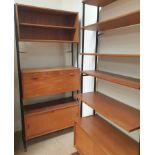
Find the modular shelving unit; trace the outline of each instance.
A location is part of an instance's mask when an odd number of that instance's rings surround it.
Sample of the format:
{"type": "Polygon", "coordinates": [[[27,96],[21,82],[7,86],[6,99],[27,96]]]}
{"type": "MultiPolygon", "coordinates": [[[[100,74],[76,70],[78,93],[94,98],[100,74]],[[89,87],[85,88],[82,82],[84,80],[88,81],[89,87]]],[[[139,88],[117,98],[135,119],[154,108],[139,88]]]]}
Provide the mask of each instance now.
{"type": "Polygon", "coordinates": [[[79,32],[79,24],[78,13],[74,12],[44,8],[37,7],[18,4],[15,4],[15,18],[16,38],[17,60],[18,70],[20,97],[21,114],[22,122],[22,129],[23,141],[25,149],[27,149],[27,142],[32,139],[36,137],[73,126],[75,119],[77,119],[79,115],[79,106],[73,96],[73,92],[80,90],[80,71],[78,68],[78,54],[79,32]],[[70,67],[48,68],[40,68],[22,69],[21,67],[19,42],[50,42],[67,43],[71,45],[71,60],[72,64],[70,67]],[[31,105],[24,105],[22,101],[36,97],[42,96],[46,96],[56,94],[64,93],[66,92],[72,92],[72,96],[70,97],[44,103],[39,103],[31,105]],[[74,65],[73,58],[74,60],[74,45],[78,46],[77,47],[77,67],[73,67],[74,65]]]}
{"type": "Polygon", "coordinates": [[[125,86],[135,89],[140,89],[140,80],[130,77],[115,74],[107,72],[101,71],[97,69],[98,57],[105,57],[136,58],[140,58],[140,54],[117,54],[99,53],[98,48],[98,37],[103,34],[104,31],[135,25],[140,23],[140,10],[133,12],[117,17],[104,21],[99,21],[99,14],[100,8],[110,4],[117,0],[83,0],[83,11],[82,34],[82,53],[80,53],[82,57],[81,72],[81,94],[77,94],[77,98],[81,105],[81,118],[75,124],[75,138],[74,140],[75,146],[80,154],[85,155],[136,155],[140,154],[139,143],[134,140],[109,123],[105,120],[101,118],[98,114],[101,114],[104,118],[109,120],[128,132],[134,131],[140,128],[140,111],[123,103],[96,91],[96,79],[99,79],[125,86]],[[96,42],[95,53],[85,52],[84,49],[85,41],[84,43],[85,34],[85,30],[94,31],[96,32],[96,42]],[[85,7],[86,3],[88,5],[97,6],[97,21],[95,24],[87,25],[85,27],[85,7]],[[94,77],[94,92],[83,93],[83,76],[90,76],[94,77]],[[84,70],[84,56],[89,56],[95,56],[95,65],[94,70],[84,70]],[[94,115],[83,118],[82,115],[82,104],[85,103],[94,110],[94,115]]]}

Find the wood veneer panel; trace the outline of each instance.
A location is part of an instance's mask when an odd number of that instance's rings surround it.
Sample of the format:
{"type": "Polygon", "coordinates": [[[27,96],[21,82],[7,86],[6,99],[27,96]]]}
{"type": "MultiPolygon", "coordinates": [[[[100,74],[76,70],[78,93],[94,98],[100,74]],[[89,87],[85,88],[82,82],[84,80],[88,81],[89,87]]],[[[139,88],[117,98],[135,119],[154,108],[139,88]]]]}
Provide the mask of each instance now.
{"type": "Polygon", "coordinates": [[[117,17],[104,21],[89,25],[82,27],[82,28],[86,30],[97,31],[104,31],[113,29],[117,28],[126,27],[124,26],[129,26],[137,24],[141,23],[140,22],[140,11],[135,11],[137,12],[134,12],[124,15],[117,17]]]}
{"type": "Polygon", "coordinates": [[[87,75],[96,77],[100,79],[108,81],[114,83],[122,85],[133,88],[138,89],[140,89],[140,80],[138,79],[133,78],[120,75],[115,74],[102,71],[95,71],[89,70],[87,71],[82,71],[82,73],[87,75]]]}
{"type": "Polygon", "coordinates": [[[46,106],[45,104],[43,107],[37,106],[32,108],[32,106],[28,108],[24,107],[25,111],[24,116],[25,120],[25,124],[26,138],[27,140],[43,135],[56,131],[73,126],[75,121],[79,118],[79,106],[76,101],[72,99],[73,100],[67,101],[66,99],[63,99],[49,103],[50,105],[46,106]]]}
{"type": "Polygon", "coordinates": [[[75,43],[79,42],[79,34],[78,32],[79,28],[78,13],[76,12],[65,11],[61,10],[57,10],[45,8],[23,5],[16,4],[17,19],[18,33],[19,37],[19,41],[34,42],[61,42],[59,43],[67,42],[65,43],[75,42],[75,43]]]}
{"type": "Polygon", "coordinates": [[[63,29],[74,30],[75,30],[75,27],[59,26],[51,25],[34,24],[28,23],[20,23],[21,26],[36,27],[40,27],[53,29],[52,28],[54,29],[55,28],[63,29]]]}
{"type": "MultiPolygon", "coordinates": [[[[83,118],[81,118],[78,122],[77,120],[76,126],[78,126],[83,130],[83,134],[86,133],[84,134],[88,135],[94,144],[94,148],[98,148],[99,147],[103,150],[103,154],[108,155],[138,155],[139,145],[136,141],[130,138],[126,135],[113,126],[109,124],[109,123],[102,119],[98,116],[94,115],[96,116],[91,116],[83,118]]],[[[76,131],[75,135],[78,136],[78,131],[74,130],[76,131]]],[[[95,151],[93,155],[97,155],[95,151]]]]}
{"type": "Polygon", "coordinates": [[[95,6],[98,6],[103,7],[117,0],[83,0],[83,3],[95,6]]]}
{"type": "Polygon", "coordinates": [[[35,70],[31,69],[23,70],[22,73],[22,78],[23,94],[23,98],[25,99],[34,98],[32,97],[46,96],[54,94],[62,93],[72,91],[76,91],[80,89],[80,70],[77,68],[72,68],[68,67],[70,68],[59,68],[61,69],[56,68],[55,70],[53,69],[33,69],[35,70]]]}
{"type": "Polygon", "coordinates": [[[74,31],[71,29],[61,29],[57,27],[53,27],[52,29],[48,29],[44,27],[32,27],[21,25],[23,26],[20,26],[21,31],[20,32],[20,40],[26,39],[29,40],[57,40],[72,41],[74,36],[74,31]]]}
{"type": "Polygon", "coordinates": [[[136,109],[126,105],[121,102],[111,98],[105,95],[98,92],[91,92],[87,93],[79,94],[77,97],[79,100],[85,103],[92,108],[107,118],[121,127],[126,130],[131,132],[132,131],[138,129],[140,126],[140,114],[139,110],[136,109]]]}
{"type": "Polygon", "coordinates": [[[80,53],[80,55],[84,55],[93,56],[98,56],[111,57],[134,57],[132,58],[136,57],[138,58],[141,56],[138,54],[111,54],[97,53],[80,53]]]}

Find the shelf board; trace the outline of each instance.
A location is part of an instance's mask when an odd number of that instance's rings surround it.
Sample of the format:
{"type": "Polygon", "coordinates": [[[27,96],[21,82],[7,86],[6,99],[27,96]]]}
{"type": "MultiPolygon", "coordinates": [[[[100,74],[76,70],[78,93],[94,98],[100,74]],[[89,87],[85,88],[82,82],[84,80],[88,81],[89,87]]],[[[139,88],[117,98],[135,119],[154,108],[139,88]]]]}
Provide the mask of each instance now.
{"type": "Polygon", "coordinates": [[[85,93],[77,95],[78,100],[83,102],[85,103],[92,108],[97,112],[104,116],[108,119],[115,123],[124,129],[130,132],[140,128],[140,114],[139,110],[136,109],[124,104],[124,103],[118,101],[109,97],[98,92],[88,92],[90,93],[85,93]]]}
{"type": "Polygon", "coordinates": [[[38,24],[24,23],[20,23],[21,26],[26,26],[33,27],[37,27],[48,28],[53,29],[51,28],[56,29],[63,29],[70,30],[74,30],[77,28],[73,27],[62,26],[48,25],[38,24]]]}
{"type": "Polygon", "coordinates": [[[71,97],[67,97],[69,98],[64,98],[48,102],[44,103],[38,103],[29,105],[25,105],[24,108],[24,114],[28,115],[32,115],[38,113],[36,114],[46,112],[53,110],[61,109],[77,105],[77,102],[71,97]]]}
{"type": "Polygon", "coordinates": [[[98,56],[111,57],[130,57],[133,58],[131,57],[135,58],[134,57],[138,58],[141,56],[138,54],[111,54],[97,53],[80,53],[80,55],[84,55],[93,56],[98,56]]]}
{"type": "Polygon", "coordinates": [[[34,39],[19,39],[20,42],[51,42],[64,43],[78,43],[79,41],[78,40],[76,41],[62,40],[48,40],[34,39]]]}
{"type": "Polygon", "coordinates": [[[40,72],[53,71],[57,71],[61,70],[59,71],[63,70],[67,70],[78,69],[77,67],[67,66],[63,67],[58,67],[44,68],[28,68],[22,69],[22,73],[29,73],[40,72]]]}
{"type": "Polygon", "coordinates": [[[90,5],[103,7],[117,0],[83,0],[83,3],[90,5]]]}
{"type": "Polygon", "coordinates": [[[97,71],[89,70],[85,70],[87,71],[82,71],[82,73],[87,75],[90,76],[91,76],[104,80],[114,83],[122,85],[133,88],[138,89],[140,89],[140,80],[138,79],[133,78],[120,75],[115,74],[102,71],[97,71]]]}
{"type": "Polygon", "coordinates": [[[134,12],[124,15],[117,17],[104,21],[89,25],[82,27],[82,28],[86,30],[97,31],[103,31],[110,30],[123,27],[128,26],[135,25],[140,23],[140,11],[135,11],[137,12],[134,12]]]}
{"type": "Polygon", "coordinates": [[[100,116],[94,115],[96,116],[90,116],[82,118],[78,121],[77,120],[77,125],[79,125],[83,130],[90,138],[93,141],[98,145],[99,145],[104,152],[106,152],[106,155],[138,155],[139,148],[139,144],[134,140],[129,137],[107,122],[99,117],[100,116]]]}

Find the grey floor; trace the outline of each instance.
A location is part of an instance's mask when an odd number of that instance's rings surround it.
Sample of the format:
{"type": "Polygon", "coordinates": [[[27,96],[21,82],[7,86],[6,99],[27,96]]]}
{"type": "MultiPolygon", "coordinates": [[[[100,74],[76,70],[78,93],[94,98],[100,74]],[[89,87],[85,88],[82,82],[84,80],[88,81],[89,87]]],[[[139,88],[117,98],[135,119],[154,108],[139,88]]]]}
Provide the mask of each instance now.
{"type": "Polygon", "coordinates": [[[75,148],[74,149],[73,138],[73,130],[71,129],[66,129],[68,130],[59,131],[51,134],[47,136],[44,136],[36,139],[30,142],[29,141],[28,148],[27,152],[24,151],[22,143],[21,132],[19,132],[15,133],[15,155],[72,155],[77,154],[74,152],[77,152],[75,148]]]}

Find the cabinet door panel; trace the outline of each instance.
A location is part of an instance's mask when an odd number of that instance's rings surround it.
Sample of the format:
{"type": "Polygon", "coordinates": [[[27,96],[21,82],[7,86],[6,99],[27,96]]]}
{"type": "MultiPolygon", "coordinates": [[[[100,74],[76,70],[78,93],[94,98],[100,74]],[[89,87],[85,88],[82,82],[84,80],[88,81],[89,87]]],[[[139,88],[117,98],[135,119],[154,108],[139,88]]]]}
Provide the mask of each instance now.
{"type": "Polygon", "coordinates": [[[69,127],[73,126],[77,118],[78,120],[79,114],[79,106],[74,106],[69,108],[54,110],[52,111],[33,114],[29,114],[25,115],[26,133],[26,139],[31,139],[31,138],[46,134],[51,132],[63,129],[69,127]]]}
{"type": "Polygon", "coordinates": [[[40,96],[45,96],[53,94],[61,93],[71,91],[75,91],[80,89],[80,73],[79,69],[75,69],[71,70],[51,71],[28,73],[23,73],[22,75],[23,93],[23,98],[27,99],[28,98],[40,96]]]}

